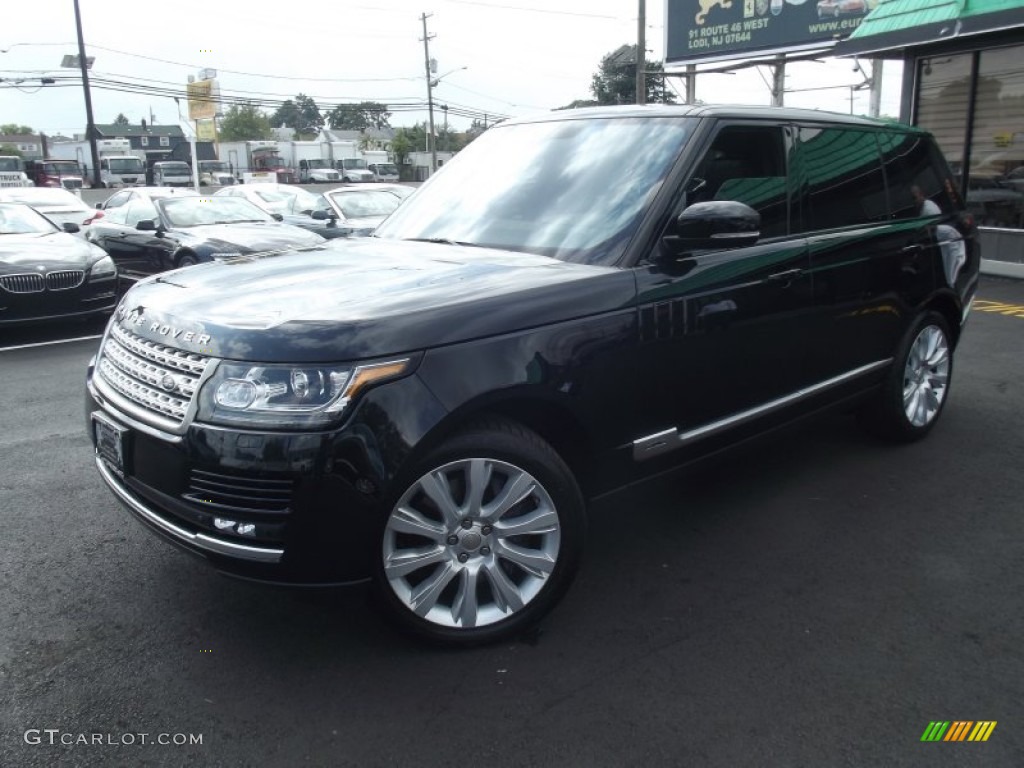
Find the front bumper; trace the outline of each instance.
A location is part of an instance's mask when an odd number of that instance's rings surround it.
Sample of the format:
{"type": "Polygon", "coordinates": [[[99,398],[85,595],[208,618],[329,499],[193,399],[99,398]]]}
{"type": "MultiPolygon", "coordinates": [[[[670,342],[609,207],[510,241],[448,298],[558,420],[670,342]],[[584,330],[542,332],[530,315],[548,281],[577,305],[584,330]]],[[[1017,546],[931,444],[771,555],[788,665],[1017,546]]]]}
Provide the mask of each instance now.
{"type": "Polygon", "coordinates": [[[230,429],[194,423],[175,436],[138,421],[96,389],[92,364],[88,370],[85,414],[100,476],[127,511],[153,533],[206,560],[222,572],[264,582],[307,585],[354,583],[368,578],[379,541],[383,517],[381,513],[392,480],[412,447],[395,438],[396,434],[416,434],[415,423],[423,423],[406,406],[417,402],[440,415],[440,408],[414,375],[370,391],[343,427],[331,432],[288,433],[230,429]],[[123,433],[123,446],[116,459],[97,442],[96,419],[123,433]]]}

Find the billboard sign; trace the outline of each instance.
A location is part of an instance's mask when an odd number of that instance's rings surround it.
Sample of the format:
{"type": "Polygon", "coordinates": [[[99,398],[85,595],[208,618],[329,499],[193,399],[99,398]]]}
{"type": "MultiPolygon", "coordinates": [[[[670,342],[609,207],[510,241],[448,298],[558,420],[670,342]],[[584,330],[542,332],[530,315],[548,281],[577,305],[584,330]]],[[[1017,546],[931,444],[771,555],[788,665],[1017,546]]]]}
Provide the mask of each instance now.
{"type": "Polygon", "coordinates": [[[210,119],[214,118],[218,110],[217,98],[219,94],[216,81],[212,79],[205,79],[187,83],[187,95],[190,120],[210,119]]]}
{"type": "Polygon", "coordinates": [[[201,119],[196,122],[196,133],[198,141],[216,141],[216,135],[214,119],[201,119]]]}
{"type": "Polygon", "coordinates": [[[666,0],[666,63],[687,64],[813,48],[826,48],[850,35],[879,0],[666,0]]]}

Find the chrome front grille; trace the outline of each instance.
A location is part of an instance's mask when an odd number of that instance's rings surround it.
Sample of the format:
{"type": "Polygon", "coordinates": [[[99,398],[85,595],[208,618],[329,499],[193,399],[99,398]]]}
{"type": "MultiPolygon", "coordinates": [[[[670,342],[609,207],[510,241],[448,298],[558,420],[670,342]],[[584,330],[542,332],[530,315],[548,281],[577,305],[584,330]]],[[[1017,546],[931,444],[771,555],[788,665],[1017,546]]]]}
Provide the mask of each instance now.
{"type": "Polygon", "coordinates": [[[29,273],[24,274],[8,275],[0,277],[0,287],[11,293],[21,294],[42,292],[45,288],[45,282],[44,278],[41,274],[29,273]]]}
{"type": "Polygon", "coordinates": [[[101,350],[96,369],[101,381],[120,395],[159,419],[161,426],[181,426],[198,389],[198,384],[210,360],[206,357],[148,341],[114,325],[110,330],[101,350]]]}
{"type": "Polygon", "coordinates": [[[46,286],[51,290],[66,290],[79,287],[84,282],[85,276],[85,272],[81,270],[69,270],[48,273],[46,276],[46,286]]]}
{"type": "Polygon", "coordinates": [[[61,183],[63,188],[68,189],[78,189],[83,187],[83,181],[80,179],[61,179],[61,183]]]}

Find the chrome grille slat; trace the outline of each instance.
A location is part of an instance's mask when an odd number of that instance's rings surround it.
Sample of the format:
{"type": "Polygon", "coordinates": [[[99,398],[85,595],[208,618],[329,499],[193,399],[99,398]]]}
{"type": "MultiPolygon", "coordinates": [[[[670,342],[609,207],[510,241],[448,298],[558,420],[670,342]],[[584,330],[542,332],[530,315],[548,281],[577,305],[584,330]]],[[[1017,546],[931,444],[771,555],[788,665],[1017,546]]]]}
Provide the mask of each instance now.
{"type": "Polygon", "coordinates": [[[104,352],[107,360],[115,366],[122,372],[156,388],[162,389],[162,381],[167,376],[172,376],[177,381],[177,390],[183,395],[185,400],[190,400],[195,391],[195,381],[181,376],[174,376],[175,372],[158,366],[132,354],[112,340],[108,340],[104,346],[104,352]]]}
{"type": "Polygon", "coordinates": [[[153,411],[176,418],[180,421],[184,418],[188,405],[188,401],[173,397],[161,391],[154,389],[122,372],[107,358],[102,358],[98,364],[98,368],[105,381],[118,392],[133,401],[153,411]]]}
{"type": "Polygon", "coordinates": [[[0,287],[11,293],[16,293],[20,294],[41,292],[45,290],[45,282],[44,278],[41,274],[31,273],[25,273],[23,274],[7,275],[0,277],[0,287]]]}
{"type": "Polygon", "coordinates": [[[48,273],[46,276],[46,281],[47,287],[51,290],[66,290],[79,287],[84,282],[85,276],[85,272],[81,270],[67,270],[48,273]]]}
{"type": "Polygon", "coordinates": [[[148,359],[165,367],[172,368],[198,377],[202,374],[210,359],[197,354],[174,349],[157,343],[148,341],[129,333],[118,326],[114,326],[111,330],[111,336],[121,345],[137,355],[148,359]]]}
{"type": "Polygon", "coordinates": [[[101,381],[112,390],[149,413],[163,426],[168,418],[179,426],[183,423],[197,393],[200,380],[211,360],[206,357],[146,340],[115,325],[110,330],[102,346],[96,369],[101,381]],[[169,392],[165,384],[169,385],[168,379],[173,379],[175,386],[169,392]]]}

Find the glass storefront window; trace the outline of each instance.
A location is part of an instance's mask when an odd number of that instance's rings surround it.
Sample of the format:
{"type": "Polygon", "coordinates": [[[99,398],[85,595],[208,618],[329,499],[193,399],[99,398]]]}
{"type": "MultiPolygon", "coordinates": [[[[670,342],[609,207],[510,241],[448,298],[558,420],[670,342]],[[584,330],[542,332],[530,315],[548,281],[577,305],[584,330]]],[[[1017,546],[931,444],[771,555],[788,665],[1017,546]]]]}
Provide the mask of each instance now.
{"type": "MultiPolygon", "coordinates": [[[[1024,45],[983,50],[978,56],[977,88],[973,96],[974,120],[971,143],[967,150],[967,206],[982,226],[1018,229],[1024,229],[1024,72],[1019,63],[1024,55],[1024,45]]],[[[971,83],[975,54],[967,53],[920,58],[918,62],[919,90],[915,123],[934,134],[954,173],[958,183],[962,183],[965,162],[964,149],[972,103],[971,83]]]]}
{"type": "Polygon", "coordinates": [[[963,154],[970,98],[972,59],[971,54],[937,56],[920,59],[918,65],[920,86],[915,124],[933,134],[958,181],[962,172],[963,154]]]}
{"type": "Polygon", "coordinates": [[[982,225],[1011,228],[1024,228],[1024,71],[1020,64],[1024,54],[1024,45],[981,51],[979,59],[978,78],[970,159],[968,202],[982,225]]]}

